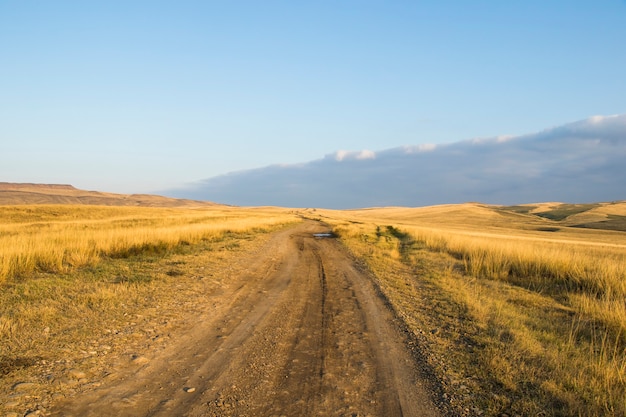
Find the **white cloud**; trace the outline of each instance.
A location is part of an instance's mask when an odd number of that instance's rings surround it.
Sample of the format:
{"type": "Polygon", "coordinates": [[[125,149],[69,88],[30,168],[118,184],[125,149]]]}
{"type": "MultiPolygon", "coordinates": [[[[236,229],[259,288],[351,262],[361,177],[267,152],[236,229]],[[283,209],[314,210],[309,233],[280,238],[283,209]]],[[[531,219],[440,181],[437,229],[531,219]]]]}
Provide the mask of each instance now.
{"type": "Polygon", "coordinates": [[[335,160],[339,161],[343,161],[345,158],[349,156],[350,152],[345,150],[340,150],[335,153],[335,160]]]}
{"type": "Polygon", "coordinates": [[[611,115],[605,116],[601,115],[597,115],[595,116],[591,116],[587,121],[591,124],[599,124],[608,119],[612,119],[617,118],[620,116],[618,115],[611,115]]]}
{"type": "Polygon", "coordinates": [[[375,152],[368,150],[362,150],[362,151],[357,154],[356,154],[355,158],[358,160],[376,159],[376,155],[375,152]]]}
{"type": "Polygon", "coordinates": [[[515,136],[511,135],[501,135],[496,137],[496,142],[499,143],[507,142],[508,141],[515,138],[515,136]]]}
{"type": "Polygon", "coordinates": [[[394,205],[416,206],[473,201],[498,204],[512,204],[542,201],[582,202],[619,200],[626,199],[626,166],[626,115],[612,117],[596,117],[523,136],[503,136],[436,146],[424,144],[374,152],[367,150],[353,152],[341,150],[322,159],[295,166],[274,166],[231,174],[205,180],[193,190],[182,190],[174,195],[238,205],[280,205],[290,207],[317,207],[340,208],[394,205]]]}
{"type": "Polygon", "coordinates": [[[413,146],[404,146],[402,149],[405,154],[411,154],[416,153],[429,152],[434,150],[438,147],[437,146],[436,144],[425,143],[427,144],[421,144],[413,146]]]}
{"type": "Polygon", "coordinates": [[[362,160],[375,159],[376,157],[375,152],[368,150],[363,150],[358,152],[341,150],[335,152],[334,159],[339,162],[346,160],[362,160]]]}
{"type": "Polygon", "coordinates": [[[594,116],[587,119],[546,130],[537,134],[540,137],[549,139],[553,137],[563,137],[568,136],[571,138],[589,138],[594,139],[599,138],[604,141],[617,141],[626,142],[626,115],[613,115],[611,116],[594,116]]]}

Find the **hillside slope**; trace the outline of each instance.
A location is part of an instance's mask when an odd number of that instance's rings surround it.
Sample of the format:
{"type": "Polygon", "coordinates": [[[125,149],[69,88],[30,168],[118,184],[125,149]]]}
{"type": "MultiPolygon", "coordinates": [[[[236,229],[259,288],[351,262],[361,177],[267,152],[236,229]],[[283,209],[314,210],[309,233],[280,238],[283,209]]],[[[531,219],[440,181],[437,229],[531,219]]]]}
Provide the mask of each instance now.
{"type": "Polygon", "coordinates": [[[70,185],[54,184],[10,183],[0,181],[0,205],[37,204],[73,204],[119,206],[167,207],[180,207],[211,206],[216,204],[211,202],[170,198],[156,195],[140,194],[131,194],[131,195],[81,190],[70,185]]]}

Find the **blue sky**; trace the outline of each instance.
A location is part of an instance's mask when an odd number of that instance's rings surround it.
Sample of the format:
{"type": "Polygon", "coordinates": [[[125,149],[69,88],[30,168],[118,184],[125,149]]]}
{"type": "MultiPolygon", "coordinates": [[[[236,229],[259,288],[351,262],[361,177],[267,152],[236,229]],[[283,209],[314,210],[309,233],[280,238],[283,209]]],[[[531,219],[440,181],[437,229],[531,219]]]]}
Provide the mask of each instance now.
{"type": "Polygon", "coordinates": [[[70,183],[80,188],[117,192],[152,192],[230,172],[276,164],[291,164],[318,159],[339,150],[381,150],[408,145],[449,143],[473,138],[526,134],[593,116],[626,113],[626,1],[307,1],[52,1],[0,0],[0,182],[70,183]]]}

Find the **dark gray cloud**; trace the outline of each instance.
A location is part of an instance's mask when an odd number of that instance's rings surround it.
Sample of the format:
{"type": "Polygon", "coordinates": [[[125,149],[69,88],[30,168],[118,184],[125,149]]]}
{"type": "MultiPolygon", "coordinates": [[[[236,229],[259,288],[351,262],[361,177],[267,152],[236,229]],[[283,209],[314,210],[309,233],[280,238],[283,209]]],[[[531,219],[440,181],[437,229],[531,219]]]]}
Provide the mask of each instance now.
{"type": "Polygon", "coordinates": [[[605,117],[597,117],[523,136],[477,139],[442,145],[423,145],[391,149],[374,153],[370,151],[351,152],[339,151],[322,159],[296,165],[277,165],[229,174],[200,181],[185,188],[166,193],[175,196],[238,205],[274,205],[292,207],[348,208],[382,206],[417,206],[474,201],[496,204],[511,204],[547,201],[580,202],[626,200],[626,115],[605,117]]]}

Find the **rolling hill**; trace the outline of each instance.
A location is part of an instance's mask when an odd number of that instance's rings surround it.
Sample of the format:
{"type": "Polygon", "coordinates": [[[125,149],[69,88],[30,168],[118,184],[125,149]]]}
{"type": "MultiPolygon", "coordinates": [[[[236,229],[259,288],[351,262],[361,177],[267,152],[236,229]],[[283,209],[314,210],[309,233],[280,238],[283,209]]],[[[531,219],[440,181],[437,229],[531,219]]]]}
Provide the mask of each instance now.
{"type": "Polygon", "coordinates": [[[211,202],[170,198],[156,195],[140,194],[133,194],[129,195],[77,189],[71,185],[59,184],[48,184],[14,183],[0,182],[0,205],[35,204],[72,204],[118,206],[165,207],[191,207],[200,206],[205,207],[217,204],[211,202]]]}

